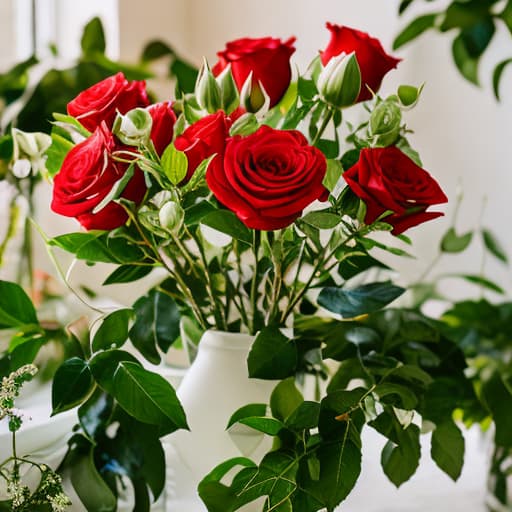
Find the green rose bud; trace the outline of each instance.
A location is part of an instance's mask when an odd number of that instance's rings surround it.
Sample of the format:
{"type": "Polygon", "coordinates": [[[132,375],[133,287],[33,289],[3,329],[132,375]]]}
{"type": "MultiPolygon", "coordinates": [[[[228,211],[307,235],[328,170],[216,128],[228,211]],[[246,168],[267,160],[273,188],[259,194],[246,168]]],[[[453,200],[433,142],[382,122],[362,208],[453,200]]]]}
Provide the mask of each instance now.
{"type": "Polygon", "coordinates": [[[397,103],[391,99],[383,101],[377,105],[371,114],[368,127],[369,135],[373,141],[373,145],[383,147],[389,146],[395,143],[400,134],[402,115],[401,110],[397,103]]]}
{"type": "Polygon", "coordinates": [[[182,227],[184,219],[184,211],[180,204],[173,201],[168,201],[160,208],[159,213],[159,219],[161,227],[167,231],[171,232],[177,235],[180,231],[182,227]]]}
{"type": "Polygon", "coordinates": [[[39,132],[27,133],[15,128],[12,129],[13,147],[13,159],[12,172],[18,178],[24,178],[30,175],[31,171],[35,174],[44,171],[46,158],[45,153],[52,143],[51,137],[44,133],[39,132]]]}
{"type": "Polygon", "coordinates": [[[198,75],[195,87],[195,96],[198,103],[201,108],[211,114],[216,112],[222,108],[221,95],[221,87],[217,82],[206,60],[205,59],[198,75]]]}
{"type": "Polygon", "coordinates": [[[253,81],[253,72],[251,71],[243,85],[240,94],[240,104],[244,107],[247,112],[262,114],[268,111],[270,103],[270,98],[259,81],[255,83],[253,81]]]}
{"type": "Polygon", "coordinates": [[[353,105],[358,98],[361,87],[361,75],[359,66],[354,52],[347,55],[343,53],[330,59],[326,66],[322,70],[319,75],[317,81],[317,86],[320,97],[326,103],[336,108],[342,108],[353,105]]]}
{"type": "Polygon", "coordinates": [[[140,108],[135,108],[124,114],[118,113],[113,126],[113,133],[125,144],[132,146],[138,146],[147,143],[151,134],[152,124],[152,119],[150,114],[146,109],[140,108]]]}
{"type": "Polygon", "coordinates": [[[227,64],[229,65],[215,78],[220,88],[220,95],[222,108],[227,115],[231,114],[238,106],[240,100],[238,90],[231,71],[231,64],[227,64]]]}

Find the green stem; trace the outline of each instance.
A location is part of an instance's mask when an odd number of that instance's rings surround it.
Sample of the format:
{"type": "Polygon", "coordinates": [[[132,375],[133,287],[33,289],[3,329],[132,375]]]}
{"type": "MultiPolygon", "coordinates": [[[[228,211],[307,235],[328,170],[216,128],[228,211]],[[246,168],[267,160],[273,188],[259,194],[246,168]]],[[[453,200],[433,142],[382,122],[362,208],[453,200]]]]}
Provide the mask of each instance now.
{"type": "Polygon", "coordinates": [[[317,144],[334,115],[334,111],[331,106],[327,106],[326,109],[323,119],[322,123],[313,140],[311,144],[311,145],[315,146],[317,144]]]}
{"type": "Polygon", "coordinates": [[[204,278],[206,282],[206,289],[212,305],[212,311],[215,318],[216,326],[221,330],[227,331],[227,315],[226,311],[228,306],[224,308],[222,303],[214,293],[213,286],[210,275],[208,271],[208,265],[205,252],[204,251],[204,247],[197,235],[193,234],[186,229],[187,234],[195,241],[200,257],[200,261],[202,265],[204,278]]]}
{"type": "Polygon", "coordinates": [[[201,309],[195,300],[186,283],[182,275],[182,269],[175,257],[174,259],[171,254],[166,254],[163,248],[159,248],[158,253],[161,262],[169,273],[176,281],[189,302],[195,317],[199,324],[204,329],[208,329],[209,325],[201,309]]]}
{"type": "Polygon", "coordinates": [[[256,334],[256,316],[258,297],[257,290],[258,292],[258,274],[257,270],[258,264],[258,257],[259,249],[261,238],[261,233],[257,230],[253,230],[253,241],[252,245],[254,257],[254,272],[252,278],[250,297],[250,301],[252,310],[252,323],[250,331],[251,334],[256,334]]]}

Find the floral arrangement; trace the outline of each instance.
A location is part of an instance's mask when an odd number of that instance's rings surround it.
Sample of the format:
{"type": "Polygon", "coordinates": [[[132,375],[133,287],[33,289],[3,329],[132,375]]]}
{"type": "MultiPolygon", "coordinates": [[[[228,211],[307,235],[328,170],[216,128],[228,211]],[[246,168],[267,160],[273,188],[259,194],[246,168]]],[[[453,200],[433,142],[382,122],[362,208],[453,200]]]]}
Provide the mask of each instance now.
{"type": "MultiPolygon", "coordinates": [[[[104,284],[133,282],[162,267],[168,277],[129,307],[104,315],[94,332],[72,331],[82,353],[64,362],[54,378],[54,413],[78,406],[82,433],[74,436],[68,462],[94,454],[97,426],[113,419],[121,424],[118,434],[142,444],[140,452],[164,460],[158,438],[188,424],[172,387],[161,377],[147,370],[122,346],[128,338],[144,358],[155,364],[174,342],[193,348],[207,329],[251,333],[256,336],[247,363],[250,377],[280,380],[269,404],[251,404],[234,413],[229,424],[240,422],[275,438],[272,450],[258,463],[242,457],[224,463],[203,479],[198,491],[209,510],[234,510],[265,495],[265,510],[331,511],[351,492],[361,469],[361,430],[366,423],[388,439],[381,461],[385,473],[397,487],[412,476],[420,460],[418,417],[433,425],[432,457],[455,480],[461,472],[464,448],[462,434],[452,418],[453,411],[477,399],[464,373],[465,361],[460,350],[418,311],[383,309],[406,291],[389,280],[372,280],[390,268],[374,256],[373,248],[401,256],[408,253],[392,244],[394,237],[410,244],[404,231],[443,214],[429,209],[448,200],[409,143],[402,113],[415,105],[422,89],[406,85],[384,99],[378,93],[382,80],[400,61],[386,53],[379,41],[357,30],[328,23],[332,39],[303,75],[294,76],[290,62],[296,40],[244,38],[227,44],[214,67],[204,62],[192,93],[177,88],[176,100],[151,104],[143,81],[130,81],[120,72],[81,92],[55,120],[46,166],[53,181],[52,210],[78,220],[85,230],[48,239],[49,248],[59,247],[90,263],[103,262],[117,265],[104,284]],[[316,400],[305,400],[294,381],[305,373],[327,379],[326,360],[339,361],[338,368],[316,400]],[[437,397],[447,386],[454,391],[440,410],[437,397]],[[354,110],[363,119],[355,125],[345,119],[347,110],[354,110]],[[235,466],[242,468],[228,485],[222,477],[235,466]],[[375,232],[388,232],[390,243],[374,237],[375,232]],[[90,419],[99,410],[100,422],[90,419]]],[[[130,474],[137,503],[149,503],[149,490],[156,499],[164,484],[142,461],[130,474]]],[[[101,467],[106,484],[97,486],[116,507],[116,477],[126,476],[112,461],[124,460],[110,442],[110,460],[101,467]]]]}

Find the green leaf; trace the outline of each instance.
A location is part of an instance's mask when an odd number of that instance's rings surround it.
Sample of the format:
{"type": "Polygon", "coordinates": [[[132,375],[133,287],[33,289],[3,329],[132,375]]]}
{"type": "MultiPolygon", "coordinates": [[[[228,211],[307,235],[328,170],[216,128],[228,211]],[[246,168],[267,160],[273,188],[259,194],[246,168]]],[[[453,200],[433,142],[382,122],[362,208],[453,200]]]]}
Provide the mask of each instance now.
{"type": "Polygon", "coordinates": [[[383,263],[369,255],[363,247],[354,247],[355,253],[349,255],[341,261],[338,267],[338,272],[343,279],[347,280],[371,268],[389,269],[389,267],[383,263]]]}
{"type": "Polygon", "coordinates": [[[400,101],[402,105],[406,107],[410,107],[414,106],[417,102],[422,91],[423,85],[419,87],[408,85],[399,85],[397,93],[400,101]]]}
{"type": "Polygon", "coordinates": [[[94,352],[108,348],[114,348],[122,346],[128,338],[128,327],[134,311],[126,308],[117,310],[107,315],[101,320],[101,324],[94,335],[92,342],[92,348],[94,352]]]}
{"type": "Polygon", "coordinates": [[[320,464],[320,473],[318,481],[312,481],[307,490],[313,494],[327,509],[333,511],[337,505],[347,497],[356,483],[361,471],[361,453],[359,433],[353,427],[347,425],[343,436],[339,439],[329,442],[322,443],[316,453],[320,464]]]}
{"type": "Polygon", "coordinates": [[[103,389],[110,394],[113,394],[113,379],[118,366],[120,362],[130,362],[140,364],[134,356],[128,352],[121,350],[114,349],[110,350],[106,350],[98,353],[89,361],[90,368],[94,378],[101,387],[103,389]]]}
{"type": "Polygon", "coordinates": [[[508,0],[503,10],[500,14],[499,17],[503,20],[509,31],[512,35],[512,1],[508,0]]]}
{"type": "Polygon", "coordinates": [[[98,434],[106,429],[111,418],[114,403],[112,397],[104,392],[98,387],[94,392],[78,409],[78,416],[81,427],[86,435],[92,442],[98,434]]]}
{"type": "Polygon", "coordinates": [[[61,123],[69,125],[73,128],[80,134],[86,138],[90,136],[91,134],[77,119],[69,115],[58,113],[54,113],[53,116],[55,120],[59,123],[61,123]]]}
{"type": "Polygon", "coordinates": [[[136,363],[121,361],[118,365],[114,376],[112,394],[124,410],[141,422],[157,425],[162,436],[181,428],[188,428],[184,412],[173,387],[160,375],[146,370],[136,363]]]}
{"type": "Polygon", "coordinates": [[[240,466],[247,468],[255,468],[256,466],[254,462],[247,458],[241,457],[236,457],[228,460],[218,465],[207,475],[203,479],[198,486],[198,492],[200,497],[207,507],[209,512],[226,512],[234,510],[233,505],[236,496],[235,492],[225,485],[220,482],[227,473],[231,472],[235,467],[240,466]]]}
{"type": "Polygon", "coordinates": [[[95,17],[85,26],[81,40],[81,46],[83,55],[89,57],[93,56],[97,53],[104,54],[106,46],[104,30],[101,21],[99,17],[95,17]]]}
{"type": "Polygon", "coordinates": [[[458,276],[467,281],[482,287],[500,294],[505,294],[505,290],[495,283],[481,276],[464,274],[458,276]]]}
{"type": "Polygon", "coordinates": [[[174,56],[175,54],[174,50],[164,42],[160,40],[154,40],[146,44],[141,55],[140,60],[143,62],[150,62],[166,56],[174,56]]]}
{"type": "Polygon", "coordinates": [[[318,428],[323,439],[336,441],[346,434],[347,427],[347,421],[340,420],[340,416],[350,412],[358,411],[362,398],[367,392],[366,388],[359,387],[351,390],[336,390],[326,395],[321,402],[320,414],[318,428]]]}
{"type": "Polygon", "coordinates": [[[52,387],[52,415],[54,415],[72,408],[81,403],[92,391],[94,384],[90,368],[87,362],[78,357],[74,357],[65,361],[58,369],[54,377],[52,387]]]}
{"type": "Polygon", "coordinates": [[[413,410],[418,403],[418,399],[415,394],[410,388],[391,382],[382,382],[376,386],[375,391],[383,403],[391,404],[401,409],[408,410],[413,410]],[[388,398],[391,396],[391,400],[388,398]]]}
{"type": "Polygon", "coordinates": [[[493,89],[496,99],[500,102],[500,97],[499,90],[501,79],[504,71],[508,66],[508,65],[512,63],[512,58],[508,58],[499,63],[495,68],[493,74],[493,89]]]}
{"type": "Polygon", "coordinates": [[[484,399],[488,407],[491,412],[495,427],[495,445],[509,448],[512,447],[512,414],[509,413],[512,409],[512,396],[509,389],[504,383],[500,375],[497,372],[492,375],[490,379],[483,383],[482,390],[484,399]]]}
{"type": "Polygon", "coordinates": [[[184,179],[187,174],[188,164],[188,160],[186,154],[182,151],[177,150],[172,142],[165,150],[161,158],[161,165],[164,173],[173,185],[177,185],[184,179]]]}
{"type": "Polygon", "coordinates": [[[478,73],[478,67],[479,59],[471,56],[465,44],[464,38],[460,34],[453,40],[452,51],[454,60],[457,67],[460,72],[467,80],[476,85],[479,86],[478,73]]]}
{"type": "Polygon", "coordinates": [[[338,197],[342,187],[344,183],[341,178],[343,171],[342,163],[338,160],[328,159],[327,162],[327,168],[325,176],[323,182],[323,184],[332,195],[336,198],[338,197]],[[338,186],[341,187],[339,191],[337,190],[338,186]]]}
{"type": "Polygon", "coordinates": [[[318,426],[320,410],[320,404],[312,401],[303,401],[286,419],[285,424],[287,428],[297,431],[301,431],[315,428],[318,426]]]}
{"type": "Polygon", "coordinates": [[[228,429],[233,425],[241,420],[245,418],[252,417],[260,417],[266,415],[267,408],[267,404],[249,404],[240,408],[236,411],[232,415],[228,422],[226,429],[228,429]]]}
{"type": "Polygon", "coordinates": [[[53,238],[49,240],[49,245],[56,246],[68,252],[73,253],[77,253],[82,246],[98,237],[98,234],[90,233],[72,233],[58,236],[53,238]]]}
{"type": "Polygon", "coordinates": [[[279,383],[274,389],[270,398],[270,404],[272,415],[282,421],[286,421],[293,412],[304,402],[304,398],[296,386],[294,377],[289,377],[279,383]]]}
{"type": "Polygon", "coordinates": [[[233,212],[226,210],[216,210],[206,215],[201,219],[200,223],[228,235],[237,240],[250,245],[252,244],[252,235],[251,230],[244,225],[233,212]]]}
{"type": "Polygon", "coordinates": [[[174,300],[167,294],[157,290],[153,289],[146,295],[140,298],[134,303],[133,308],[135,311],[135,321],[129,332],[129,336],[134,345],[146,359],[154,364],[158,364],[161,359],[158,348],[165,353],[173,343],[177,340],[180,335],[180,313],[174,300]]]}
{"type": "Polygon", "coordinates": [[[80,246],[76,253],[76,258],[92,262],[117,263],[120,261],[109,248],[106,242],[105,238],[94,237],[91,240],[80,246]]]}
{"type": "Polygon", "coordinates": [[[395,39],[393,43],[393,49],[396,50],[410,41],[416,38],[429,29],[434,27],[438,16],[437,12],[430,14],[423,15],[415,19],[403,29],[395,39]]]}
{"type": "Polygon", "coordinates": [[[478,58],[482,55],[489,45],[495,33],[495,27],[493,18],[490,16],[481,20],[475,25],[470,28],[464,29],[461,33],[466,48],[469,54],[474,58],[478,58]]]}
{"type": "Polygon", "coordinates": [[[27,324],[39,324],[34,307],[29,297],[19,285],[15,283],[0,280],[0,329],[16,327],[27,324]]]}
{"type": "Polygon", "coordinates": [[[127,264],[120,266],[107,277],[102,284],[106,285],[132,282],[143,278],[149,274],[153,270],[153,266],[149,265],[135,265],[127,264]]]}
{"type": "Polygon", "coordinates": [[[338,225],[341,221],[340,216],[329,212],[312,211],[308,213],[303,217],[302,216],[302,221],[319,229],[331,229],[338,225]]]}
{"type": "Polygon", "coordinates": [[[327,287],[322,289],[318,298],[318,304],[323,307],[332,312],[340,315],[345,318],[352,318],[379,310],[390,303],[404,293],[404,289],[394,285],[389,281],[384,282],[379,282],[362,285],[356,288],[347,289],[336,287],[327,287]]]}
{"type": "Polygon", "coordinates": [[[413,2],[415,0],[401,0],[398,11],[399,15],[402,15],[408,8],[413,2]]]}
{"type": "Polygon", "coordinates": [[[267,453],[261,462],[257,470],[253,469],[244,470],[248,475],[250,479],[246,482],[247,477],[243,479],[244,481],[237,493],[237,499],[234,505],[236,510],[243,505],[252,501],[261,496],[267,496],[266,504],[267,510],[284,510],[279,508],[286,502],[287,502],[297,488],[296,477],[298,469],[298,462],[294,456],[288,453],[277,451],[267,453]]]}
{"type": "Polygon", "coordinates": [[[484,244],[486,248],[491,254],[504,263],[508,263],[508,258],[505,251],[499,242],[493,234],[487,229],[483,229],[482,233],[484,244]]]}
{"type": "Polygon", "coordinates": [[[277,379],[284,379],[294,374],[297,364],[297,349],[295,343],[284,335],[278,328],[269,327],[265,327],[258,333],[252,346],[248,358],[249,377],[253,378],[268,379],[272,380],[277,379]]]}
{"type": "Polygon", "coordinates": [[[464,461],[464,455],[465,445],[464,438],[460,430],[451,419],[436,426],[431,439],[431,456],[441,470],[447,474],[455,481],[458,479],[461,473],[464,461]]]}
{"type": "Polygon", "coordinates": [[[74,489],[85,507],[89,511],[114,512],[117,508],[117,499],[107,484],[103,479],[96,468],[93,453],[93,446],[91,445],[86,453],[82,453],[74,452],[69,466],[71,475],[70,479],[74,489]]]}
{"type": "Polygon", "coordinates": [[[247,418],[240,419],[239,422],[240,423],[271,436],[275,436],[284,428],[284,424],[278,420],[274,418],[266,417],[245,417],[247,418]]]}
{"type": "Polygon", "coordinates": [[[46,152],[47,158],[45,165],[46,168],[50,177],[54,177],[60,170],[64,160],[69,151],[76,145],[71,141],[59,134],[52,132],[52,143],[46,152]]]}
{"type": "Polygon", "coordinates": [[[381,459],[382,466],[385,473],[393,484],[398,487],[412,476],[415,472],[418,466],[421,453],[419,438],[420,430],[416,425],[412,424],[404,429],[393,413],[382,412],[376,419],[368,424],[374,428],[383,435],[389,439],[382,452],[381,459]]]}
{"type": "Polygon", "coordinates": [[[492,1],[490,2],[486,0],[463,0],[465,1],[453,0],[446,10],[443,20],[440,27],[440,30],[445,31],[456,28],[465,29],[470,29],[478,25],[483,20],[487,19],[490,15],[490,9],[492,1]]]}
{"type": "Polygon", "coordinates": [[[457,235],[454,228],[450,227],[443,237],[441,241],[441,251],[448,253],[456,253],[464,251],[468,247],[472,240],[473,232],[469,232],[462,235],[457,235]]]}
{"type": "Polygon", "coordinates": [[[181,59],[176,58],[170,67],[170,71],[173,76],[177,79],[177,85],[179,90],[185,93],[193,93],[198,73],[197,68],[181,59]]]}

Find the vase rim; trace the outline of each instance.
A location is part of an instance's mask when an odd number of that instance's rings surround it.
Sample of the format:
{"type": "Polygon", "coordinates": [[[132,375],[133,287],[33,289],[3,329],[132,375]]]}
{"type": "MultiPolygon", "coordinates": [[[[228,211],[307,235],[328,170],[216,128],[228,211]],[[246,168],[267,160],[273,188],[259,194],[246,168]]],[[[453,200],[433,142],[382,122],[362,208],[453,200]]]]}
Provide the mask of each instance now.
{"type": "Polygon", "coordinates": [[[255,336],[247,333],[242,333],[222,331],[210,329],[203,333],[200,341],[199,346],[205,348],[210,347],[214,347],[229,350],[236,350],[247,351],[253,343],[255,336]]]}

